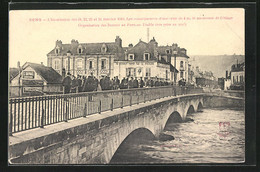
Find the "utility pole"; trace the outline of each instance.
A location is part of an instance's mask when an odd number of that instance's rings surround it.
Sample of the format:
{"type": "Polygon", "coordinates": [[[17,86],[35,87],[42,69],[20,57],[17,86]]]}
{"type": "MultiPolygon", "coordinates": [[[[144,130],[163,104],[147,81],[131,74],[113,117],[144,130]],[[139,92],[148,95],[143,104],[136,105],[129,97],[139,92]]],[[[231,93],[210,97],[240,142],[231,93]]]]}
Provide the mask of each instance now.
{"type": "Polygon", "coordinates": [[[149,41],[149,28],[147,28],[147,44],[149,41]]]}
{"type": "Polygon", "coordinates": [[[175,67],[174,72],[174,83],[176,86],[176,62],[177,50],[175,50],[173,51],[174,57],[174,69],[175,67]]]}

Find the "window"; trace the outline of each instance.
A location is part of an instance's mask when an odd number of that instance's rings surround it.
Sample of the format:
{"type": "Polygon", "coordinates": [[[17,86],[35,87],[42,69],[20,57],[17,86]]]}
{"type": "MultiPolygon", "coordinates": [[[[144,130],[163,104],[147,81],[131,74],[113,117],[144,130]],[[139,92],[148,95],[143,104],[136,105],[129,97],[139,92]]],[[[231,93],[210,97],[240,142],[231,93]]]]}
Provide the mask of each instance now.
{"type": "Polygon", "coordinates": [[[144,60],[149,60],[150,58],[150,54],[148,53],[144,53],[144,60]]]}
{"type": "Polygon", "coordinates": [[[60,68],[60,61],[59,60],[55,60],[54,63],[54,68],[55,70],[59,70],[60,68]]]}
{"type": "Polygon", "coordinates": [[[180,67],[183,68],[183,61],[180,61],[180,67]]]}
{"type": "Polygon", "coordinates": [[[183,78],[183,71],[181,71],[180,74],[180,78],[183,78]]]}
{"type": "Polygon", "coordinates": [[[169,54],[170,52],[170,50],[168,48],[166,51],[166,54],[169,54]]]}
{"type": "Polygon", "coordinates": [[[23,78],[28,79],[34,79],[35,73],[36,72],[30,71],[23,71],[23,78]]]}
{"type": "Polygon", "coordinates": [[[134,68],[126,68],[126,76],[129,77],[135,77],[136,75],[136,69],[134,68]]]}
{"type": "Polygon", "coordinates": [[[80,47],[78,51],[79,51],[79,55],[80,54],[82,53],[82,49],[80,47]]]}
{"type": "Polygon", "coordinates": [[[134,54],[129,54],[128,56],[128,60],[134,60],[134,54]]]}
{"type": "Polygon", "coordinates": [[[93,62],[91,61],[89,61],[89,69],[92,69],[93,67],[93,62]]]}
{"type": "Polygon", "coordinates": [[[63,65],[65,66],[63,66],[67,71],[69,68],[72,69],[72,63],[70,59],[70,66],[68,66],[68,58],[67,58],[65,59],[64,60],[63,65]]]}
{"type": "Polygon", "coordinates": [[[101,61],[101,69],[106,69],[106,61],[107,60],[103,59],[101,61]]]}
{"type": "Polygon", "coordinates": [[[151,76],[151,68],[146,68],[146,75],[144,76],[149,77],[151,76]]]}
{"type": "Polygon", "coordinates": [[[235,81],[240,82],[238,81],[238,77],[237,75],[237,80],[235,81]]]}
{"type": "Polygon", "coordinates": [[[55,53],[58,54],[59,52],[59,50],[57,49],[55,49],[55,53]]]}
{"type": "Polygon", "coordinates": [[[76,65],[77,65],[77,69],[83,69],[83,60],[82,59],[78,59],[76,65]]]}
{"type": "Polygon", "coordinates": [[[166,69],[166,81],[168,78],[168,71],[166,69]]]}
{"type": "Polygon", "coordinates": [[[233,83],[235,83],[235,76],[233,76],[233,83]]]}

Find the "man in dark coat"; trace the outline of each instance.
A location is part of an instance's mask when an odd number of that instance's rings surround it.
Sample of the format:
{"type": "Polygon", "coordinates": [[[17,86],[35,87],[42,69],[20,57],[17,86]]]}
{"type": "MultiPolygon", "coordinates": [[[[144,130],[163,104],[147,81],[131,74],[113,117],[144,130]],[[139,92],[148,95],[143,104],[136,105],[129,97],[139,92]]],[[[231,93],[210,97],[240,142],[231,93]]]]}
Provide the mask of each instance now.
{"type": "Polygon", "coordinates": [[[118,89],[120,84],[120,79],[119,81],[118,76],[116,76],[115,81],[116,86],[115,89],[118,89]]]}
{"type": "Polygon", "coordinates": [[[132,76],[130,81],[128,81],[128,87],[129,89],[133,88],[134,81],[132,76]]]}
{"type": "Polygon", "coordinates": [[[150,84],[151,87],[154,87],[154,83],[153,79],[151,79],[150,84]]]}
{"type": "Polygon", "coordinates": [[[156,78],[157,79],[154,84],[155,84],[155,88],[156,87],[160,86],[159,80],[160,79],[156,78]]]}
{"type": "Polygon", "coordinates": [[[104,76],[101,76],[100,83],[101,89],[104,90],[105,88],[105,80],[104,76]]]}
{"type": "Polygon", "coordinates": [[[64,87],[64,94],[70,93],[71,85],[72,79],[71,81],[70,73],[67,73],[67,76],[63,79],[63,83],[62,83],[64,87]]]}
{"type": "Polygon", "coordinates": [[[82,79],[80,75],[79,74],[77,78],[78,86],[78,92],[82,92],[82,79]]]}
{"type": "Polygon", "coordinates": [[[125,76],[121,81],[120,85],[119,86],[120,89],[124,89],[125,76]]]}
{"type": "Polygon", "coordinates": [[[138,88],[139,84],[138,85],[138,81],[136,77],[135,78],[133,82],[133,88],[138,88]]]}
{"type": "Polygon", "coordinates": [[[86,92],[94,91],[96,89],[96,85],[95,80],[93,76],[93,73],[90,77],[89,75],[85,82],[83,88],[84,86],[83,90],[86,92]]]}
{"type": "Polygon", "coordinates": [[[71,89],[71,93],[76,93],[77,88],[78,86],[78,82],[75,76],[72,76],[73,80],[72,79],[71,89]]]}
{"type": "Polygon", "coordinates": [[[140,88],[143,88],[145,84],[143,80],[142,81],[142,76],[140,79],[140,88]]]}

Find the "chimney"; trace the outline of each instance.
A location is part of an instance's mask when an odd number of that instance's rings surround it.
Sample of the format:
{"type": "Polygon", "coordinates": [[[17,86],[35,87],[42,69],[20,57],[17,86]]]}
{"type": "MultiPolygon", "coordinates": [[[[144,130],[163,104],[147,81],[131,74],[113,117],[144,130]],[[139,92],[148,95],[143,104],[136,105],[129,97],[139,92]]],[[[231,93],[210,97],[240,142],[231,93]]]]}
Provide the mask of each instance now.
{"type": "Polygon", "coordinates": [[[56,46],[62,47],[62,41],[61,40],[57,40],[56,42],[56,46]]]}
{"type": "Polygon", "coordinates": [[[226,70],[226,80],[228,77],[228,70],[226,70]]]}
{"type": "Polygon", "coordinates": [[[71,46],[73,47],[77,47],[79,43],[78,42],[77,40],[72,39],[71,42],[71,46]]]}
{"type": "Polygon", "coordinates": [[[17,68],[20,68],[20,61],[18,61],[17,64],[17,68]]]}
{"type": "Polygon", "coordinates": [[[134,45],[130,43],[128,46],[130,48],[134,47],[132,46],[134,45]]]}
{"type": "Polygon", "coordinates": [[[173,43],[172,45],[174,50],[177,49],[178,45],[179,44],[175,44],[173,43]]]}
{"type": "Polygon", "coordinates": [[[118,36],[116,36],[115,43],[120,47],[122,47],[122,39],[118,36]]]}

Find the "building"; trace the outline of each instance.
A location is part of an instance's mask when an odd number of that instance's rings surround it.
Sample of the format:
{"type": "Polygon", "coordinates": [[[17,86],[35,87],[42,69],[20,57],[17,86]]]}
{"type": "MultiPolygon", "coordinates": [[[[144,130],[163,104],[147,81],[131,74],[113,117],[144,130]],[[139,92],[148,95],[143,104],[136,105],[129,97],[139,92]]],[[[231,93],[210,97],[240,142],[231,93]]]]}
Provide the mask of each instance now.
{"type": "Polygon", "coordinates": [[[62,81],[62,76],[53,69],[53,68],[45,66],[42,64],[38,64],[26,62],[21,68],[18,64],[18,67],[14,69],[10,68],[10,74],[9,93],[11,97],[22,96],[37,95],[48,94],[57,93],[61,93],[63,92],[62,81]]]}
{"type": "Polygon", "coordinates": [[[179,71],[175,69],[168,59],[159,54],[158,49],[158,44],[155,40],[154,37],[150,42],[146,43],[140,39],[138,43],[134,46],[130,43],[128,47],[124,47],[124,56],[122,56],[118,59],[115,59],[114,64],[114,73],[120,80],[124,78],[125,77],[135,77],[139,78],[141,77],[145,79],[151,78],[152,79],[157,79],[157,78],[162,81],[164,81],[173,82],[174,78],[174,70],[176,74],[179,71]]]}
{"type": "Polygon", "coordinates": [[[48,66],[54,68],[59,74],[64,75],[68,72],[75,76],[78,75],[83,75],[87,76],[92,74],[98,78],[103,75],[111,77],[115,76],[114,75],[114,70],[113,66],[115,59],[119,59],[119,57],[124,55],[124,51],[122,47],[122,42],[121,37],[117,36],[114,42],[90,43],[80,43],[76,40],[72,40],[70,44],[63,44],[61,40],[57,40],[54,49],[50,51],[47,55],[48,60],[48,66]]]}
{"type": "Polygon", "coordinates": [[[244,89],[245,79],[245,65],[244,61],[243,63],[238,63],[237,61],[237,64],[233,64],[231,68],[230,76],[231,80],[231,84],[230,89],[239,90],[244,89]]]}
{"type": "Polygon", "coordinates": [[[175,66],[177,67],[175,68],[179,71],[176,77],[176,80],[185,79],[187,83],[188,79],[188,67],[189,61],[188,63],[189,56],[187,56],[187,50],[184,48],[182,48],[178,47],[178,44],[174,44],[174,43],[170,46],[160,46],[156,49],[159,56],[160,56],[166,60],[166,61],[171,63],[174,67],[175,66]],[[176,63],[176,65],[174,64],[176,63]],[[175,61],[176,59],[176,62],[175,61]]]}

